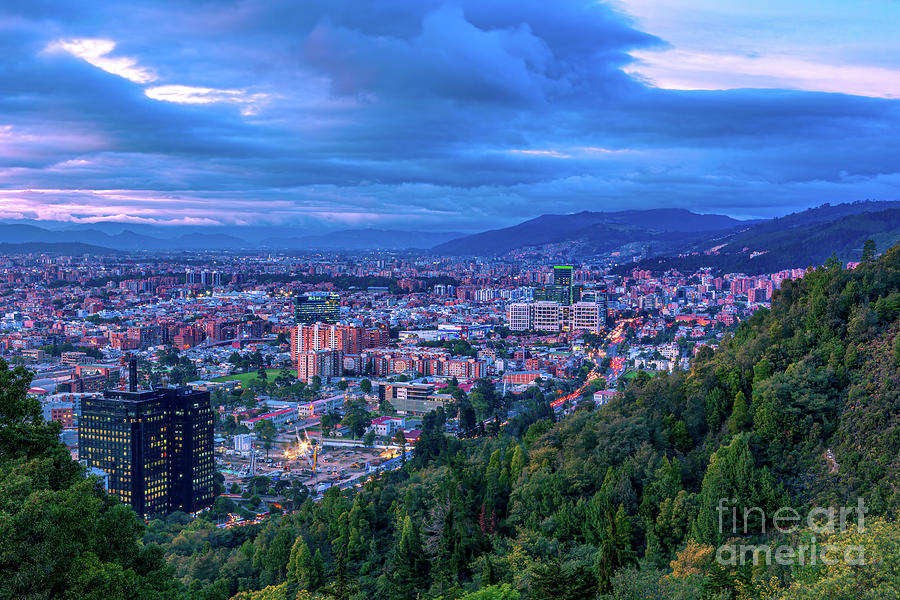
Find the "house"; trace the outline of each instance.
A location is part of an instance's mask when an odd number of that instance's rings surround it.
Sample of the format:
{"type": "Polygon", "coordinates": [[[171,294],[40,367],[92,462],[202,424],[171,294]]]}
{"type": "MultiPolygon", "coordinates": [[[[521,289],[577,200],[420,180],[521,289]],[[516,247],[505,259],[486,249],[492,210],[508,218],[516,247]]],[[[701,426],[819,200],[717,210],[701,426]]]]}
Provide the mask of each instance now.
{"type": "Polygon", "coordinates": [[[403,429],[405,419],[401,417],[382,416],[372,420],[370,428],[375,430],[376,435],[383,437],[392,437],[398,429],[403,429]]]}

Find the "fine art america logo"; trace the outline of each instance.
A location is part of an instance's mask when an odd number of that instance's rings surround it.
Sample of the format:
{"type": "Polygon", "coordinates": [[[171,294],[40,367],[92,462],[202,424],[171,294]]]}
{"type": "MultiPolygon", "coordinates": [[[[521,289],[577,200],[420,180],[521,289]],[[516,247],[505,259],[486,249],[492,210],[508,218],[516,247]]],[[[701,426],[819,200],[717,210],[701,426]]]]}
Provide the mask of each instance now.
{"type": "Polygon", "coordinates": [[[865,564],[865,548],[860,545],[839,545],[828,543],[828,538],[834,534],[851,531],[854,527],[859,534],[865,532],[865,515],[868,511],[862,498],[858,499],[856,506],[828,507],[814,507],[804,515],[790,507],[782,507],[770,514],[760,507],[739,507],[734,499],[722,498],[717,505],[719,533],[725,536],[767,535],[767,523],[772,525],[768,533],[778,532],[787,536],[805,528],[812,534],[796,545],[782,544],[778,546],[745,544],[732,540],[718,547],[715,560],[721,565],[734,566],[748,564],[785,565],[834,565],[840,563],[859,566],[865,564]]]}

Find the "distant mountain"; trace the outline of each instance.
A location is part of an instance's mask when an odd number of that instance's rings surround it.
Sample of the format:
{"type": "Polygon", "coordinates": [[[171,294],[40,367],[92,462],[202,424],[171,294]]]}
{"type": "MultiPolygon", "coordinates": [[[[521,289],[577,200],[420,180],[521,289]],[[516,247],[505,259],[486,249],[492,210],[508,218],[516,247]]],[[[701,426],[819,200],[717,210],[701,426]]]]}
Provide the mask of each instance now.
{"type": "Polygon", "coordinates": [[[511,227],[489,231],[467,236],[434,246],[433,251],[444,254],[469,254],[478,255],[501,254],[520,248],[549,244],[578,243],[589,245],[592,250],[599,252],[635,242],[657,242],[668,244],[692,241],[713,231],[730,230],[748,223],[727,216],[714,214],[699,214],[683,209],[654,209],[613,212],[584,212],[562,215],[543,215],[511,227]]]}
{"type": "Polygon", "coordinates": [[[101,224],[96,228],[79,227],[50,229],[22,223],[0,223],[0,239],[10,243],[81,243],[125,250],[205,250],[267,248],[307,250],[314,249],[339,250],[430,248],[430,246],[466,235],[458,232],[433,232],[367,229],[334,231],[326,234],[310,235],[287,235],[297,230],[283,227],[270,229],[266,238],[260,236],[259,228],[248,228],[251,241],[230,232],[241,232],[238,228],[156,227],[124,228],[110,224],[101,224]]]}
{"type": "Polygon", "coordinates": [[[274,237],[263,241],[263,246],[285,249],[339,249],[352,250],[375,249],[408,249],[412,248],[427,249],[439,243],[458,238],[466,234],[455,232],[430,232],[395,230],[362,229],[360,230],[343,230],[321,235],[311,235],[295,237],[274,237]]]}
{"type": "Polygon", "coordinates": [[[124,250],[168,250],[245,248],[251,245],[237,237],[216,233],[204,233],[194,232],[170,239],[144,235],[128,229],[113,234],[96,229],[50,230],[28,224],[0,224],[0,238],[9,243],[63,243],[86,244],[124,250]]]}
{"type": "Polygon", "coordinates": [[[8,243],[3,241],[0,245],[0,255],[28,254],[29,253],[42,253],[72,255],[84,254],[97,255],[105,255],[118,253],[118,251],[114,249],[93,245],[76,242],[63,242],[59,243],[43,242],[8,243]]]}
{"type": "Polygon", "coordinates": [[[834,251],[843,262],[859,261],[864,241],[871,238],[882,251],[900,242],[900,202],[865,202],[821,207],[756,224],[744,229],[697,244],[679,256],[648,258],[637,263],[619,267],[618,271],[623,272],[638,268],[659,272],[671,269],[692,272],[701,267],[711,267],[722,272],[742,272],[750,275],[774,272],[788,268],[801,268],[822,264],[834,251]]]}
{"type": "Polygon", "coordinates": [[[178,249],[238,249],[254,247],[255,245],[251,244],[240,238],[225,234],[207,233],[209,234],[192,233],[194,234],[186,234],[172,240],[160,240],[165,244],[178,249]]]}

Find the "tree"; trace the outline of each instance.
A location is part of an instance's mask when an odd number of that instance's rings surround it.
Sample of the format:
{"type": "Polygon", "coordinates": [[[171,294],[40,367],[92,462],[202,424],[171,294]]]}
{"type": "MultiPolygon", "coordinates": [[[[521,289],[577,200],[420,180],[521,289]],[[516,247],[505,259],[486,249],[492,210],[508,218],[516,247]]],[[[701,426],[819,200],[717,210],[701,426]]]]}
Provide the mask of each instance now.
{"type": "Polygon", "coordinates": [[[461,597],[460,600],[520,600],[521,594],[509,584],[503,584],[501,585],[491,585],[474,592],[472,592],[461,597]]]}
{"type": "Polygon", "coordinates": [[[371,423],[371,419],[364,400],[360,399],[348,401],[344,417],[341,422],[345,426],[349,427],[354,437],[361,437],[371,423]]]}
{"type": "Polygon", "coordinates": [[[557,557],[547,564],[536,566],[532,575],[531,598],[538,600],[580,600],[596,597],[597,583],[590,569],[583,564],[577,564],[573,566],[564,566],[557,557]]]}
{"type": "Polygon", "coordinates": [[[375,442],[376,438],[376,434],[374,428],[370,428],[365,434],[363,440],[365,445],[369,447],[373,446],[375,442]]]}
{"type": "Polygon", "coordinates": [[[476,416],[475,411],[468,399],[464,397],[459,401],[457,402],[459,413],[459,428],[461,433],[465,436],[469,436],[474,435],[476,426],[476,416]]]}
{"type": "Polygon", "coordinates": [[[619,568],[636,562],[632,549],[630,521],[625,512],[624,506],[620,504],[617,510],[613,512],[612,505],[606,502],[603,508],[603,515],[605,522],[600,547],[596,555],[595,570],[600,591],[605,593],[611,590],[611,578],[619,568]]]}
{"type": "Polygon", "coordinates": [[[254,426],[254,431],[255,433],[263,443],[266,450],[266,455],[268,458],[269,450],[272,449],[277,436],[277,430],[273,422],[269,419],[263,419],[254,426]]]}
{"type": "Polygon", "coordinates": [[[220,496],[215,501],[213,510],[219,517],[223,517],[229,513],[233,513],[236,509],[236,505],[232,499],[220,496]]]}
{"type": "Polygon", "coordinates": [[[314,375],[310,378],[310,382],[309,384],[313,392],[318,392],[321,387],[322,383],[321,377],[318,375],[314,375]]]}
{"type": "Polygon", "coordinates": [[[257,404],[257,397],[256,392],[249,388],[244,390],[241,394],[241,400],[244,405],[249,408],[255,407],[257,404]]]}
{"type": "Polygon", "coordinates": [[[395,434],[393,439],[394,443],[400,446],[401,450],[401,462],[405,462],[406,446],[406,438],[402,428],[398,428],[395,434]]]}
{"type": "Polygon", "coordinates": [[[297,584],[301,590],[315,592],[321,587],[324,581],[324,566],[318,549],[313,555],[302,537],[298,537],[292,546],[287,567],[287,576],[288,582],[297,584]]]}
{"type": "Polygon", "coordinates": [[[339,381],[338,382],[335,387],[339,390],[341,391],[345,391],[347,390],[349,386],[349,382],[347,380],[343,379],[339,381]]]}
{"type": "MultiPolygon", "coordinates": [[[[758,507],[766,514],[773,514],[777,507],[784,504],[783,494],[766,467],[758,468],[749,447],[748,434],[743,433],[736,436],[729,445],[721,447],[712,455],[702,482],[698,514],[692,529],[692,537],[702,544],[719,544],[735,534],[742,534],[745,525],[742,521],[737,524],[739,531],[734,531],[735,526],[726,518],[724,528],[719,517],[724,509],[731,515],[731,506],[737,506],[737,514],[743,514],[743,508],[758,507]],[[723,509],[721,503],[724,498],[729,502],[723,509]]],[[[762,531],[758,511],[749,511],[746,526],[748,532],[754,534],[762,531]]]]}
{"type": "Polygon", "coordinates": [[[873,239],[867,239],[863,245],[862,251],[861,262],[872,262],[875,260],[876,250],[876,245],[873,239]]]}
{"type": "Polygon", "coordinates": [[[145,525],[131,509],[108,496],[98,478],[84,476],[81,466],[73,460],[58,438],[60,430],[58,423],[43,421],[39,401],[26,395],[32,376],[20,366],[9,371],[7,363],[0,360],[0,524],[0,598],[54,598],[67,596],[83,598],[166,597],[177,593],[178,584],[168,575],[158,546],[140,544],[145,525]]]}
{"type": "Polygon", "coordinates": [[[341,422],[341,416],[336,412],[332,411],[323,415],[320,420],[320,425],[323,436],[330,437],[336,424],[341,422]]]}
{"type": "Polygon", "coordinates": [[[360,390],[365,394],[370,394],[372,391],[372,385],[371,381],[367,378],[363,378],[359,384],[360,390]]]}
{"type": "Polygon", "coordinates": [[[751,424],[751,418],[748,410],[746,397],[740,389],[735,396],[733,403],[732,413],[728,421],[728,429],[732,434],[736,434],[748,428],[751,424]]]}
{"type": "Polygon", "coordinates": [[[423,591],[427,588],[428,576],[428,568],[418,529],[408,515],[403,518],[400,537],[391,560],[391,598],[398,600],[404,600],[417,597],[417,592],[423,591]]]}

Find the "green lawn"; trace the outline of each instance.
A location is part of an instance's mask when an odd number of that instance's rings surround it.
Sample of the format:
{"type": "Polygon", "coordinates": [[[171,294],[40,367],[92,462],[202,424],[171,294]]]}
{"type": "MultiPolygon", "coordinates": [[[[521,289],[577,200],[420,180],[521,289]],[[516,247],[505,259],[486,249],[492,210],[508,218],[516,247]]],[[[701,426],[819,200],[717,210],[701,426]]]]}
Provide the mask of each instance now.
{"type": "MultiPolygon", "coordinates": [[[[632,370],[624,374],[621,378],[629,381],[637,375],[638,371],[632,370]]],[[[659,375],[659,372],[651,371],[645,371],[651,378],[659,375]]]]}
{"type": "MultiPolygon", "coordinates": [[[[257,371],[251,371],[251,372],[232,375],[212,379],[211,381],[216,382],[239,380],[243,388],[245,386],[249,383],[257,379],[257,371]]],[[[281,371],[281,369],[266,369],[268,380],[270,381],[277,377],[281,371]]]]}

